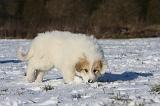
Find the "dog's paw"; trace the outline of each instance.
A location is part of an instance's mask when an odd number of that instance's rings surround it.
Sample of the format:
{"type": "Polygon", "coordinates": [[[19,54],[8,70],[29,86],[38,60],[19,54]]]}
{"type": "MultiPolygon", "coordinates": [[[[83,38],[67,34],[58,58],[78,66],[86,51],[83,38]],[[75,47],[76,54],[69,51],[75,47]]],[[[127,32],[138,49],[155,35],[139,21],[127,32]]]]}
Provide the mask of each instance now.
{"type": "Polygon", "coordinates": [[[34,82],[34,79],[26,77],[26,82],[30,83],[34,82]]]}
{"type": "Polygon", "coordinates": [[[36,78],[35,83],[42,83],[42,80],[37,80],[36,78]]]}
{"type": "Polygon", "coordinates": [[[77,76],[75,76],[74,79],[74,83],[78,84],[83,82],[83,79],[77,76]]]}
{"type": "Polygon", "coordinates": [[[74,79],[69,81],[65,81],[65,84],[79,84],[83,82],[83,79],[78,76],[74,76],[74,79]]]}

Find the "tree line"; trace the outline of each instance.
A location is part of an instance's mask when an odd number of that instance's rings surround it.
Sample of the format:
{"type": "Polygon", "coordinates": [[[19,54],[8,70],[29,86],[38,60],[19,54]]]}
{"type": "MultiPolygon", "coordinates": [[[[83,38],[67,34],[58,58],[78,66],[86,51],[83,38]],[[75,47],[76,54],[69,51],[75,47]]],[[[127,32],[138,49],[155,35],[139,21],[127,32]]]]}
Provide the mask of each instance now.
{"type": "Polygon", "coordinates": [[[35,37],[38,32],[42,32],[52,30],[58,30],[75,32],[80,33],[94,34],[98,38],[120,38],[143,37],[152,37],[159,36],[160,32],[160,0],[0,0],[0,38],[31,38],[35,37]]]}

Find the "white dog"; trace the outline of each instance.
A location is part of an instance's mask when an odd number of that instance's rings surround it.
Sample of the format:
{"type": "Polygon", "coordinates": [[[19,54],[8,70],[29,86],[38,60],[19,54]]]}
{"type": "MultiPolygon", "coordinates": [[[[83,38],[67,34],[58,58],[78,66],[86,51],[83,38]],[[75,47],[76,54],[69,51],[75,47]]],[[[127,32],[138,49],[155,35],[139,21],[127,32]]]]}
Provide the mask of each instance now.
{"type": "Polygon", "coordinates": [[[103,52],[99,45],[97,43],[95,38],[86,36],[83,34],[74,34],[69,32],[65,32],[53,31],[51,32],[39,33],[38,35],[32,42],[30,49],[27,54],[23,53],[21,49],[18,52],[18,57],[22,60],[28,60],[27,75],[27,81],[30,82],[36,81],[37,82],[42,82],[44,73],[54,67],[61,71],[63,78],[66,83],[72,83],[74,80],[75,76],[77,76],[83,80],[85,82],[91,82],[89,83],[96,81],[96,80],[102,72],[104,64],[104,57],[103,52]]]}

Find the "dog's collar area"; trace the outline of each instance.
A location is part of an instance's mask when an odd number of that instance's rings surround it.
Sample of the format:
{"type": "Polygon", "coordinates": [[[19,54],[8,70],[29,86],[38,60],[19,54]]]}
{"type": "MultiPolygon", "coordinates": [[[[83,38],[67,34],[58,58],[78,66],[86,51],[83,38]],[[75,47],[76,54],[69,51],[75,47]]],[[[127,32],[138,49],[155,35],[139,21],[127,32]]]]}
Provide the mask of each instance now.
{"type": "Polygon", "coordinates": [[[83,79],[81,76],[76,74],[75,76],[80,78],[83,79]]]}

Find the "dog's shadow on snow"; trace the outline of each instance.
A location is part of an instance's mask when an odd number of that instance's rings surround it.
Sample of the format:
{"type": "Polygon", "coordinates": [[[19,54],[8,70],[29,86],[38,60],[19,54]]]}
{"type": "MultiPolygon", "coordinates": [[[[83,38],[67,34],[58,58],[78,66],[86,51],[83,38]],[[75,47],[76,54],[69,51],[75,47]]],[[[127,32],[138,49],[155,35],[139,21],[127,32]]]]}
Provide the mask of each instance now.
{"type": "Polygon", "coordinates": [[[4,64],[11,63],[20,63],[22,61],[18,60],[0,60],[0,64],[4,64]]]}
{"type": "Polygon", "coordinates": [[[139,77],[140,76],[144,77],[153,76],[153,74],[151,73],[142,73],[127,71],[129,72],[125,72],[121,74],[118,74],[106,73],[99,78],[98,81],[101,82],[107,82],[122,81],[128,81],[133,80],[139,77]]]}

